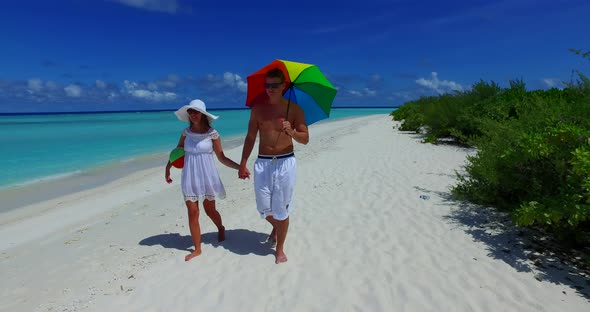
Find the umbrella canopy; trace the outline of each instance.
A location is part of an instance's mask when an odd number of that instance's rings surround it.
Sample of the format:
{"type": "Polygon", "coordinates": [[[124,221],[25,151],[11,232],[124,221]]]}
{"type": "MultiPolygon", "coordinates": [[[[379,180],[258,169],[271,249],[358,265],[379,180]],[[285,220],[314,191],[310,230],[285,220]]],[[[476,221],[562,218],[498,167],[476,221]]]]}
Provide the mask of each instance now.
{"type": "Polygon", "coordinates": [[[282,70],[285,75],[285,79],[289,87],[286,88],[283,97],[291,102],[297,103],[301,107],[304,112],[306,121],[308,125],[318,121],[329,117],[331,107],[337,91],[315,64],[314,65],[277,59],[256,72],[247,77],[248,88],[246,105],[252,107],[257,104],[261,104],[268,103],[268,97],[264,85],[266,81],[266,74],[270,69],[278,68],[282,70]]]}

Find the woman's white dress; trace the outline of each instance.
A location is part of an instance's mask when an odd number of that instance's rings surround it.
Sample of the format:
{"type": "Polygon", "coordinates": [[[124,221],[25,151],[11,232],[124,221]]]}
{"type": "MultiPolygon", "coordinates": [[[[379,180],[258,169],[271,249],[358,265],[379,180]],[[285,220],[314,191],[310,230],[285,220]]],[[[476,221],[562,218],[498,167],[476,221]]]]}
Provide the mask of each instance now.
{"type": "Polygon", "coordinates": [[[219,134],[215,129],[211,128],[205,133],[193,133],[188,126],[183,132],[186,137],[184,144],[185,155],[184,166],[181,176],[181,186],[185,201],[197,202],[205,199],[212,200],[221,199],[225,198],[226,194],[213,158],[213,145],[212,140],[219,139],[219,134]]]}

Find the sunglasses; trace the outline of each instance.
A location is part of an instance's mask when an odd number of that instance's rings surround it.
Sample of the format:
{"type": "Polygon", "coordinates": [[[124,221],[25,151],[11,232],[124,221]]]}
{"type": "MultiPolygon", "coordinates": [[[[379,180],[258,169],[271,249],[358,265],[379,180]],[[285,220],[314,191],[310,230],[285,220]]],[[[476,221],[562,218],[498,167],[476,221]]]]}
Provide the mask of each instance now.
{"type": "Polygon", "coordinates": [[[188,109],[187,112],[189,115],[195,113],[200,113],[200,111],[197,111],[192,109],[188,109]]]}
{"type": "Polygon", "coordinates": [[[279,82],[281,83],[265,83],[264,85],[265,89],[269,89],[270,88],[275,89],[279,87],[279,86],[283,84],[283,82],[279,82]]]}

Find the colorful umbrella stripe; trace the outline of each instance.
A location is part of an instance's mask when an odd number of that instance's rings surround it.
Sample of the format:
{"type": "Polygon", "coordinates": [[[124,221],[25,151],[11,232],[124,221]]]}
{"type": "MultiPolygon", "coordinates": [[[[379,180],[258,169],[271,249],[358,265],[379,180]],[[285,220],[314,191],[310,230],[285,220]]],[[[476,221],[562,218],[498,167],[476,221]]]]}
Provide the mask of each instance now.
{"type": "Polygon", "coordinates": [[[278,68],[282,70],[286,77],[286,82],[291,86],[285,89],[284,98],[296,103],[303,109],[305,116],[308,125],[318,121],[329,117],[331,107],[337,92],[333,85],[326,78],[316,65],[283,60],[274,60],[274,61],[247,77],[248,87],[248,93],[246,103],[247,106],[252,107],[258,103],[265,103],[267,98],[266,91],[264,87],[266,80],[265,76],[268,71],[274,68],[278,68]]]}

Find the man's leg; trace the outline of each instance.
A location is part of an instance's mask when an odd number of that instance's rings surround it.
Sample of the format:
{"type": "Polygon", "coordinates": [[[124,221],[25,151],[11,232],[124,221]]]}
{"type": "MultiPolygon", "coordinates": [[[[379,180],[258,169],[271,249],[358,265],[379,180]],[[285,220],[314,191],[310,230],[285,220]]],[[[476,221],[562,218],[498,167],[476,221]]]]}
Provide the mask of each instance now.
{"type": "Polygon", "coordinates": [[[276,222],[273,217],[274,216],[267,216],[266,219],[271,225],[272,226],[272,230],[267,239],[267,242],[271,243],[273,249],[274,247],[275,249],[277,242],[276,223],[276,222]]]}
{"type": "Polygon", "coordinates": [[[285,254],[283,249],[286,238],[289,225],[289,219],[288,217],[284,220],[274,220],[275,224],[276,232],[277,236],[276,259],[276,264],[288,261],[287,260],[287,256],[285,254]]]}
{"type": "Polygon", "coordinates": [[[272,230],[267,239],[267,241],[276,244],[276,230],[273,217],[268,214],[272,211],[271,206],[271,193],[270,188],[272,181],[272,179],[267,168],[270,163],[268,160],[257,159],[254,165],[254,185],[257,209],[261,216],[265,216],[265,219],[272,225],[272,230]]]}
{"type": "Polygon", "coordinates": [[[281,159],[275,170],[276,174],[275,186],[273,190],[273,214],[274,228],[276,231],[277,242],[276,251],[276,264],[288,261],[284,251],[284,247],[289,225],[289,214],[292,209],[291,204],[296,176],[295,172],[296,168],[296,161],[294,157],[290,157],[285,159],[281,159]],[[275,219],[276,217],[280,219],[275,219]]]}

